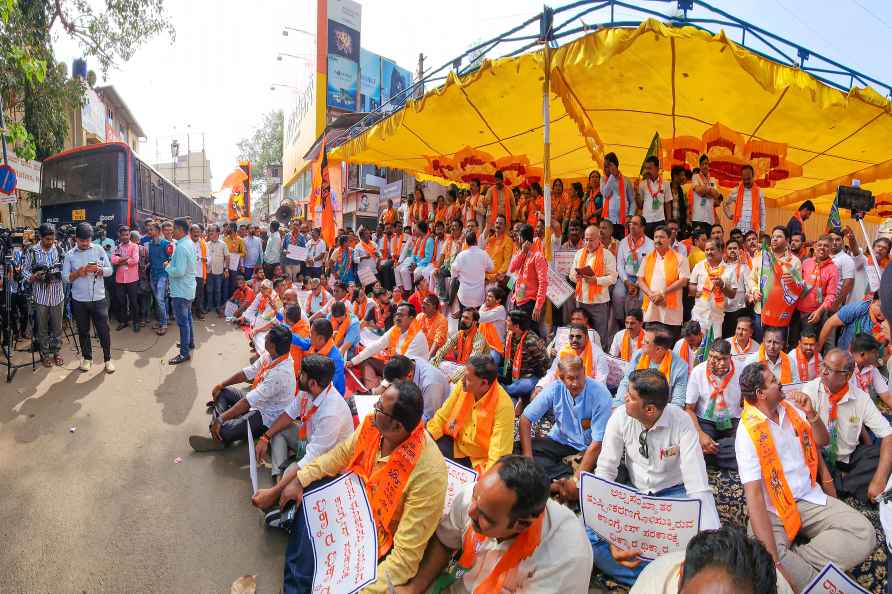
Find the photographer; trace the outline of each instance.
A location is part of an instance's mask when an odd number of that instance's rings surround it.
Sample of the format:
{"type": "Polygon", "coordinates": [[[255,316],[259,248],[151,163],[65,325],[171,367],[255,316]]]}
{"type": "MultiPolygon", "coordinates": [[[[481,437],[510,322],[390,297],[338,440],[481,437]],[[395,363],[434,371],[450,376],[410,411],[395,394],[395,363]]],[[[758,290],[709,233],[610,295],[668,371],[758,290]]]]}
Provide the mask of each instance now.
{"type": "Polygon", "coordinates": [[[36,336],[43,365],[50,368],[54,362],[58,366],[62,366],[64,361],[60,351],[62,335],[62,323],[64,295],[62,281],[62,257],[59,249],[55,244],[55,229],[52,224],[44,223],[38,229],[39,242],[29,249],[25,256],[23,267],[23,277],[31,284],[37,321],[36,336]]]}
{"type": "Polygon", "coordinates": [[[82,354],[81,371],[88,371],[92,365],[92,346],[90,336],[90,323],[95,326],[103,351],[106,373],[113,373],[115,369],[111,359],[111,352],[108,319],[108,306],[103,278],[112,276],[113,269],[104,249],[91,243],[93,228],[89,223],[80,223],[76,230],[76,246],[66,254],[62,272],[63,279],[71,284],[71,309],[78,328],[78,339],[82,354]]]}

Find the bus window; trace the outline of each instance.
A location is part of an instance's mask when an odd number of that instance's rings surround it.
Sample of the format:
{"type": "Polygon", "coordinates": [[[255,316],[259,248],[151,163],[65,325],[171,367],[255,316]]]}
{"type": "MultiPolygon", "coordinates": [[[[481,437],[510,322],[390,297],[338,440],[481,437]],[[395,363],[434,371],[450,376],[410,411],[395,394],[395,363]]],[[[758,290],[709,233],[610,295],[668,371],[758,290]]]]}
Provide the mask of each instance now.
{"type": "Polygon", "coordinates": [[[127,180],[126,167],[126,154],[120,150],[107,150],[103,151],[78,153],[45,162],[42,169],[43,189],[41,200],[43,205],[63,204],[83,201],[116,199],[123,200],[127,198],[126,184],[127,180]]]}

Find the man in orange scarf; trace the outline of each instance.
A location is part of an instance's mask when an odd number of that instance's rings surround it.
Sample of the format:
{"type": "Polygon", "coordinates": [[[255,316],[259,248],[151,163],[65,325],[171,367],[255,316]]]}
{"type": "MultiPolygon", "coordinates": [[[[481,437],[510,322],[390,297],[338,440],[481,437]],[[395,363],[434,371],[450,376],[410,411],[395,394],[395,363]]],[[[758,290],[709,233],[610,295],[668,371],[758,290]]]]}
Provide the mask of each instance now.
{"type": "Polygon", "coordinates": [[[507,232],[507,224],[505,216],[500,213],[495,218],[495,222],[493,228],[493,235],[486,238],[485,251],[490,257],[493,263],[493,267],[491,271],[486,272],[485,279],[488,288],[492,286],[496,283],[500,282],[506,277],[513,254],[514,250],[514,244],[512,239],[507,232]]]}
{"type": "MultiPolygon", "coordinates": [[[[386,390],[358,430],[331,450],[295,472],[288,472],[275,487],[259,490],[252,498],[252,503],[263,511],[278,503],[287,517],[291,501],[299,508],[305,490],[321,485],[342,473],[355,472],[363,479],[378,535],[378,564],[376,581],[364,588],[365,592],[386,593],[389,581],[394,585],[403,585],[416,574],[426,546],[442,516],[447,485],[447,470],[441,454],[430,436],[426,434],[422,420],[423,401],[419,388],[410,382],[399,381],[386,390]]],[[[285,556],[284,591],[288,593],[307,592],[311,590],[314,571],[314,552],[302,510],[296,511],[285,556]]]]}
{"type": "Polygon", "coordinates": [[[415,308],[410,304],[403,302],[397,307],[393,317],[393,326],[388,330],[376,341],[364,346],[362,350],[345,364],[347,368],[355,367],[367,360],[376,373],[382,373],[385,361],[373,356],[383,352],[386,356],[401,355],[428,360],[430,351],[426,337],[422,331],[420,323],[416,320],[417,314],[415,308]]]}
{"type": "Polygon", "coordinates": [[[430,541],[416,576],[397,592],[415,594],[427,592],[435,580],[448,580],[451,586],[448,592],[496,593],[511,590],[518,592],[586,592],[590,578],[592,557],[582,526],[567,507],[549,499],[549,480],[538,465],[529,458],[512,455],[504,457],[474,484],[469,484],[458,493],[451,508],[443,518],[430,541]],[[449,563],[455,552],[461,550],[461,555],[454,563],[449,563]]]}
{"type": "Polygon", "coordinates": [[[671,248],[665,226],[658,226],[654,232],[654,250],[648,254],[641,266],[637,280],[638,286],[644,295],[642,308],[645,322],[660,322],[668,326],[675,327],[676,333],[683,321],[682,290],[688,283],[690,273],[687,259],[682,257],[671,248]]]}
{"type": "Polygon", "coordinates": [[[689,372],[687,363],[673,352],[674,339],[669,328],[661,324],[653,323],[646,327],[642,348],[634,353],[627,367],[627,371],[620,383],[613,402],[614,409],[621,406],[628,389],[629,378],[636,369],[654,369],[659,371],[667,380],[670,386],[671,404],[680,407],[684,407],[689,372]]]}
{"type": "Polygon", "coordinates": [[[510,224],[515,208],[512,191],[504,185],[502,171],[495,171],[495,184],[487,189],[486,195],[483,201],[483,205],[485,209],[485,216],[486,226],[490,227],[494,227],[496,217],[504,215],[506,219],[506,224],[510,224]]]}
{"type": "Polygon", "coordinates": [[[711,325],[714,338],[721,338],[726,306],[731,298],[735,297],[738,288],[735,277],[735,270],[731,265],[723,263],[723,244],[721,239],[711,239],[706,242],[705,248],[706,258],[695,265],[691,273],[688,286],[690,296],[694,298],[694,304],[691,313],[691,319],[699,323],[704,333],[708,333],[711,325]]]}
{"type": "Polygon", "coordinates": [[[426,336],[429,346],[429,354],[432,359],[446,342],[448,331],[448,323],[446,318],[440,310],[440,305],[439,300],[436,295],[429,293],[423,299],[421,305],[421,312],[416,316],[416,320],[421,324],[422,331],[426,336]]]}
{"type": "Polygon", "coordinates": [[[689,320],[682,326],[681,337],[675,344],[672,351],[688,364],[689,374],[696,365],[705,359],[707,353],[699,353],[704,337],[704,331],[698,321],[694,320],[689,320]]]}
{"type": "Polygon", "coordinates": [[[436,442],[444,456],[481,473],[487,470],[503,456],[512,453],[514,438],[514,405],[498,381],[498,367],[489,355],[476,355],[467,360],[463,381],[456,384],[449,397],[427,423],[427,430],[436,442]]]}
{"type": "Polygon", "coordinates": [[[764,546],[794,591],[802,591],[826,564],[832,561],[845,572],[859,564],[875,551],[876,539],[873,526],[863,515],[839,500],[826,494],[817,478],[820,455],[817,450],[830,442],[830,436],[826,426],[806,394],[795,392],[785,396],[776,377],[764,363],[752,363],[744,368],[740,377],[740,390],[745,402],[735,444],[740,480],[744,488],[751,532],[764,546]],[[793,544],[800,533],[809,537],[806,544],[793,544]]]}
{"type": "Polygon", "coordinates": [[[773,372],[781,384],[799,383],[800,381],[797,364],[783,351],[784,345],[784,332],[782,328],[768,327],[764,331],[763,341],[758,351],[749,356],[745,363],[761,362],[765,363],[766,367],[773,372]]]}
{"type": "Polygon", "coordinates": [[[613,254],[601,244],[601,237],[597,226],[589,225],[584,232],[584,245],[575,255],[574,262],[569,275],[570,281],[576,284],[575,300],[578,306],[589,312],[594,320],[594,328],[602,342],[600,346],[604,349],[604,343],[607,339],[610,314],[611,287],[616,283],[618,276],[616,260],[613,254]]]}
{"type": "Polygon", "coordinates": [[[349,358],[358,349],[360,341],[360,323],[358,319],[347,307],[344,302],[336,302],[332,305],[330,319],[333,329],[333,340],[336,347],[345,359],[349,358]]]}
{"type": "Polygon", "coordinates": [[[732,222],[732,227],[739,229],[744,233],[753,230],[759,231],[765,226],[766,216],[765,196],[758,185],[754,183],[754,171],[752,165],[746,164],[741,168],[741,183],[729,193],[728,198],[722,205],[725,214],[732,222]]]}
{"type": "Polygon", "coordinates": [[[635,351],[643,346],[644,333],[643,328],[643,313],[640,309],[636,308],[627,312],[624,321],[624,325],[625,329],[616,333],[610,347],[609,354],[614,357],[618,357],[626,361],[630,361],[632,356],[635,351]]]}
{"type": "Polygon", "coordinates": [[[459,329],[448,338],[431,358],[431,364],[441,369],[450,379],[452,383],[460,381],[464,374],[465,366],[471,356],[489,353],[490,348],[484,333],[480,328],[479,319],[479,311],[475,308],[468,308],[463,311],[459,323],[459,329]]]}

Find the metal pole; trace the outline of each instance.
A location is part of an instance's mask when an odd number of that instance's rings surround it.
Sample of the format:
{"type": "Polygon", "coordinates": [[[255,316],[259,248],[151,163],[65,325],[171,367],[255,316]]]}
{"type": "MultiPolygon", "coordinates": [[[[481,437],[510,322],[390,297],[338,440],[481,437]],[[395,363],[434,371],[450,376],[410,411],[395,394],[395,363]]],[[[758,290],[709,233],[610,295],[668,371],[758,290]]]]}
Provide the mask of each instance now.
{"type": "MultiPolygon", "coordinates": [[[[543,181],[544,203],[545,229],[546,239],[551,236],[552,200],[550,182],[550,79],[551,49],[549,39],[546,39],[544,53],[543,111],[543,181]]],[[[553,250],[544,254],[550,263],[553,250]]]]}
{"type": "MultiPolygon", "coordinates": [[[[859,224],[865,239],[868,251],[873,261],[873,266],[876,272],[878,280],[882,279],[883,271],[879,268],[877,263],[878,261],[872,248],[872,242],[866,230],[866,228],[863,222],[863,217],[858,216],[855,217],[859,224]]],[[[875,292],[871,287],[871,293],[875,292]]]]}

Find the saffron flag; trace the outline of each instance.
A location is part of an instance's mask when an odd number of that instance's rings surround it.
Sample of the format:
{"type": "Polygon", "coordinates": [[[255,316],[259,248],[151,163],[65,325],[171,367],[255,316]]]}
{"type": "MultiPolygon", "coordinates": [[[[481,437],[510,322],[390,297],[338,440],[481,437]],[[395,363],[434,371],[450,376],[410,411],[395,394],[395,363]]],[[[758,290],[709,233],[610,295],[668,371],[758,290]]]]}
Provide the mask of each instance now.
{"type": "Polygon", "coordinates": [[[334,245],[336,233],[334,218],[334,212],[331,197],[331,192],[328,165],[327,148],[323,137],[322,154],[320,164],[320,184],[319,199],[322,207],[321,218],[321,235],[329,248],[334,245]]]}

